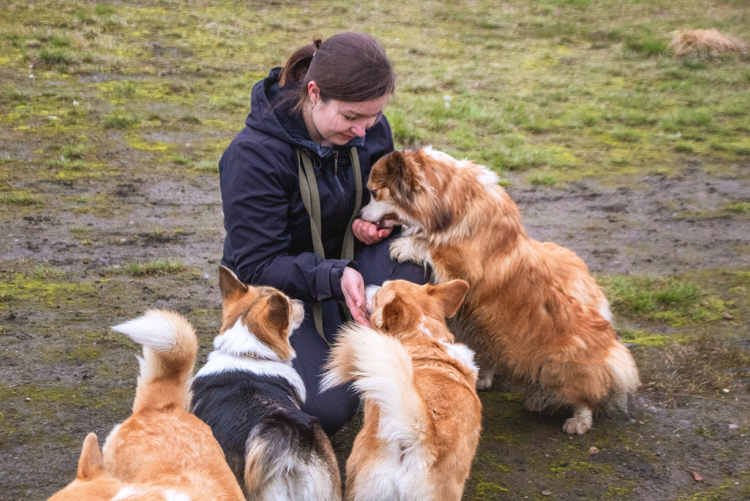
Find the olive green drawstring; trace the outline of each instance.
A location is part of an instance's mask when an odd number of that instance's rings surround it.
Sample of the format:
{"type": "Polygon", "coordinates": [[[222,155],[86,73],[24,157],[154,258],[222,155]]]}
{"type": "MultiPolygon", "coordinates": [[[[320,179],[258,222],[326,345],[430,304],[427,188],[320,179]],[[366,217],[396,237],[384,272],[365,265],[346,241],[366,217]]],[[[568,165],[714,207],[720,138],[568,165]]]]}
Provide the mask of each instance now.
{"type": "MultiPolygon", "coordinates": [[[[311,159],[308,153],[302,149],[298,149],[297,154],[299,169],[300,193],[305,207],[310,217],[311,232],[315,254],[325,260],[325,253],[322,241],[322,224],[321,219],[320,196],[311,159]]],[[[360,165],[356,147],[351,147],[350,154],[355,184],[355,207],[346,230],[341,251],[341,259],[353,260],[354,256],[354,238],[352,225],[358,214],[361,207],[362,191],[362,182],[360,165]]],[[[330,343],[326,338],[323,330],[322,307],[321,302],[314,302],[313,307],[313,315],[316,328],[320,336],[330,348],[330,343]]],[[[350,318],[349,308],[344,308],[345,314],[350,318]]]]}

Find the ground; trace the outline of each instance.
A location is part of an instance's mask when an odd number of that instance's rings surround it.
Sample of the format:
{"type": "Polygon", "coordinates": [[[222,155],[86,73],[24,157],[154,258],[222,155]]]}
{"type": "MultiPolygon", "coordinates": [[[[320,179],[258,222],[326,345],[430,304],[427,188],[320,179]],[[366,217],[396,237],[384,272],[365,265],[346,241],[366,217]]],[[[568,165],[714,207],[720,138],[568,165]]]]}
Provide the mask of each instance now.
{"type": "MultiPolygon", "coordinates": [[[[203,365],[221,317],[217,270],[224,236],[216,161],[244,122],[251,85],[317,32],[329,35],[346,29],[370,31],[386,46],[399,75],[399,91],[386,110],[398,147],[427,145],[492,166],[521,210],[531,237],[564,245],[583,258],[612,301],[617,331],[633,352],[644,384],[629,404],[630,416],[600,416],[586,435],[570,437],[561,430],[568,413],[534,415],[524,410],[522,393],[501,381],[480,395],[484,408],[483,434],[464,496],[466,500],[525,499],[737,500],[750,498],[750,63],[746,56],[675,58],[666,45],[675,29],[715,26],[748,39],[746,5],[739,1],[603,2],[569,0],[530,2],[295,2],[253,3],[152,1],[114,2],[0,0],[0,48],[0,427],[0,500],[44,499],[73,479],[83,437],[94,430],[102,441],[113,425],[128,417],[137,373],[137,346],[107,328],[156,307],[183,312],[196,327],[201,345],[198,366],[203,365]]],[[[342,465],[359,426],[356,420],[332,439],[342,465]]]]}

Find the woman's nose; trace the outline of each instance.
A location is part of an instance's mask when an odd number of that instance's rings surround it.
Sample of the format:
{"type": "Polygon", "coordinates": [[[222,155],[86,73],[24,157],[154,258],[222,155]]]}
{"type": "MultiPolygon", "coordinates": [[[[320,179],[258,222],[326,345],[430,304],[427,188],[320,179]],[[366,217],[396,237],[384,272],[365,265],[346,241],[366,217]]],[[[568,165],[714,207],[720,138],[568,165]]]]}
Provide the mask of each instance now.
{"type": "Polygon", "coordinates": [[[355,136],[362,137],[365,135],[366,128],[366,124],[363,120],[363,122],[356,124],[352,127],[352,132],[357,135],[355,136]]]}

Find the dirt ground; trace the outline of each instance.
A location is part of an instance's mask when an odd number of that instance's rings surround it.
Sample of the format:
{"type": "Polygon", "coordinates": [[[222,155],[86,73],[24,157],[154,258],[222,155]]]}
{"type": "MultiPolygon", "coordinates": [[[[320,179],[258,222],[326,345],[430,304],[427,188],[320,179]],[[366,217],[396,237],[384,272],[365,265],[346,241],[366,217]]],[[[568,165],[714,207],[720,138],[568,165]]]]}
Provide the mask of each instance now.
{"type": "MultiPolygon", "coordinates": [[[[119,173],[107,178],[64,183],[41,180],[15,182],[17,188],[46,193],[45,206],[2,208],[1,282],[18,290],[7,294],[0,315],[0,426],[0,496],[1,500],[43,499],[72,480],[83,436],[94,430],[102,441],[114,424],[128,416],[136,377],[135,346],[106,328],[153,308],[168,308],[183,313],[196,325],[201,341],[201,366],[220,321],[217,269],[223,236],[218,177],[214,174],[188,174],[165,169],[146,172],[133,166],[137,159],[117,147],[118,133],[104,137],[119,173]],[[186,266],[178,272],[139,277],[121,273],[128,264],[167,257],[181,260],[186,266]],[[104,200],[96,213],[76,212],[74,195],[104,200]],[[82,245],[80,231],[91,242],[82,245]]],[[[501,381],[481,396],[485,411],[482,438],[465,499],[748,499],[750,493],[750,396],[745,389],[748,379],[740,379],[729,392],[683,396],[681,405],[672,409],[661,405],[658,393],[639,392],[631,402],[630,417],[600,418],[585,436],[568,437],[561,428],[566,415],[534,415],[523,410],[521,395],[505,391],[501,381]]],[[[535,238],[562,243],[577,252],[597,275],[632,273],[658,274],[747,268],[750,245],[750,217],[688,217],[684,214],[713,213],[726,198],[750,200],[750,178],[746,167],[720,176],[708,174],[699,163],[680,165],[678,175],[577,182],[565,188],[542,188],[525,184],[519,175],[508,189],[523,211],[527,231],[535,238]]],[[[720,324],[721,332],[746,348],[750,323],[747,316],[720,324]]],[[[357,430],[357,421],[337,435],[333,440],[342,462],[357,430]]],[[[32,150],[36,145],[18,143],[7,129],[0,136],[0,149],[32,150]]],[[[161,139],[184,141],[182,136],[161,139]]],[[[661,327],[667,335],[675,329],[661,327]]]]}

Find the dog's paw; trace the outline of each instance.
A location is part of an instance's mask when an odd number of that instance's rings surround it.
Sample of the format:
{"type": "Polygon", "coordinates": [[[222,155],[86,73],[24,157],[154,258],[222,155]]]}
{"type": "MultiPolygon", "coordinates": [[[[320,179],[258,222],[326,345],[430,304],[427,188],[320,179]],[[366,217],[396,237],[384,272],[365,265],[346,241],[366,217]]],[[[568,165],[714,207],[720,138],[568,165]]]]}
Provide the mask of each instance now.
{"type": "Polygon", "coordinates": [[[406,237],[402,237],[394,240],[390,245],[390,255],[392,259],[397,261],[400,263],[411,261],[420,264],[424,264],[425,260],[424,252],[417,246],[415,244],[412,238],[406,237]]]}
{"type": "Polygon", "coordinates": [[[583,434],[591,428],[593,424],[592,412],[588,409],[582,412],[576,412],[573,417],[566,420],[563,427],[564,431],[569,434],[583,434]]]}

